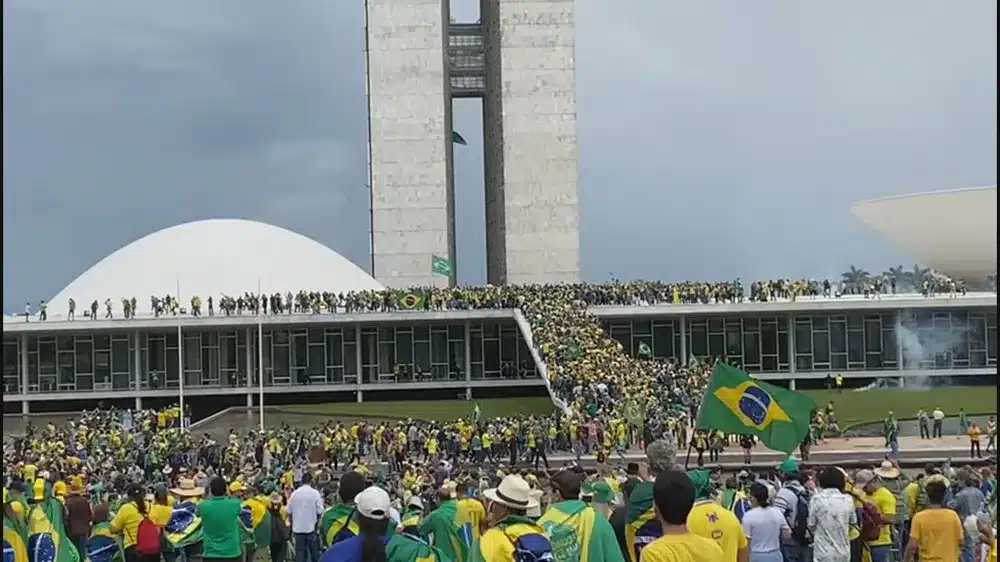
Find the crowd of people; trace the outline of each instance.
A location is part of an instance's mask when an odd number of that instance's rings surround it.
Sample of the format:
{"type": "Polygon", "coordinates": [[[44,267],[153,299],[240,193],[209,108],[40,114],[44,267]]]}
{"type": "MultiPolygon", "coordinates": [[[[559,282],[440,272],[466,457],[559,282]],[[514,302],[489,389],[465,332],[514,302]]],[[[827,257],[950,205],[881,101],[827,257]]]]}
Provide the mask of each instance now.
{"type": "Polygon", "coordinates": [[[4,562],[148,562],[181,560],[335,562],[565,561],[852,562],[995,560],[996,482],[993,468],[930,466],[911,479],[892,461],[851,473],[834,466],[803,467],[792,458],[767,471],[682,470],[678,457],[679,431],[668,428],[645,446],[647,463],[599,463],[589,468],[575,460],[548,467],[540,433],[526,420],[460,420],[450,424],[399,421],[396,425],[327,423],[308,429],[233,430],[220,440],[179,429],[180,410],[92,411],[62,427],[29,428],[24,437],[4,437],[4,562]],[[502,444],[505,435],[528,433],[526,456],[461,436],[497,433],[502,444]],[[493,428],[487,432],[472,431],[478,425],[493,428]],[[449,442],[457,434],[457,451],[449,442]]]}

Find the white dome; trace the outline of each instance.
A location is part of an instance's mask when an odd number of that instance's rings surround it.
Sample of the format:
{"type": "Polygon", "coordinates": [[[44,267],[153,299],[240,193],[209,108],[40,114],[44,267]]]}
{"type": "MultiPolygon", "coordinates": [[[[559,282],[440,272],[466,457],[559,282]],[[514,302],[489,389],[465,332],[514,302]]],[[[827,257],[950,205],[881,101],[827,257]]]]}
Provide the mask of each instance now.
{"type": "Polygon", "coordinates": [[[257,293],[259,279],[261,290],[266,294],[301,290],[341,292],[384,289],[382,285],[360,268],[336,252],[305,236],[269,224],[237,219],[215,219],[186,223],[161,230],[133,242],[111,254],[87,270],[49,301],[59,309],[72,297],[80,310],[96,300],[102,305],[109,297],[118,307],[121,297],[135,297],[143,310],[151,296],[178,295],[182,303],[197,295],[204,300],[211,296],[217,300],[221,295],[239,296],[247,292],[257,293]]]}
{"type": "Polygon", "coordinates": [[[887,237],[892,244],[913,255],[924,264],[946,275],[980,281],[997,271],[997,187],[957,189],[884,198],[857,203],[852,207],[852,213],[869,226],[887,237]]]}

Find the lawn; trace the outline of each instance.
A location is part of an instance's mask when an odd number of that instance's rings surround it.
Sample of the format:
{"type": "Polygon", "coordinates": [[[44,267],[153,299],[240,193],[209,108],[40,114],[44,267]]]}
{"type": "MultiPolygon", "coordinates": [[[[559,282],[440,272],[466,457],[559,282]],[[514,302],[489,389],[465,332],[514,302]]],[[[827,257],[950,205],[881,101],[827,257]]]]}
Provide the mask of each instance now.
{"type": "Polygon", "coordinates": [[[822,390],[803,392],[813,398],[820,407],[825,407],[829,401],[833,400],[837,419],[841,427],[861,422],[882,420],[889,411],[893,411],[897,419],[915,419],[919,409],[924,408],[929,411],[939,407],[949,416],[957,415],[960,408],[964,408],[967,414],[995,414],[997,410],[997,387],[977,386],[975,387],[951,387],[922,390],[894,389],[876,389],[857,392],[849,389],[842,392],[822,390]]]}
{"type": "MultiPolygon", "coordinates": [[[[858,392],[847,390],[842,392],[821,390],[805,392],[822,408],[832,399],[840,427],[861,422],[881,420],[891,409],[899,419],[915,418],[919,408],[933,409],[940,406],[948,416],[955,415],[963,406],[968,414],[992,414],[997,412],[997,387],[954,387],[925,390],[881,389],[858,392]]],[[[292,405],[278,407],[278,411],[291,414],[326,416],[369,416],[377,418],[409,418],[425,420],[452,420],[472,415],[473,402],[460,400],[441,400],[437,401],[409,401],[317,404],[313,405],[292,405]]],[[[484,399],[477,401],[484,417],[545,414],[551,413],[555,408],[550,400],[544,397],[484,399]]]]}

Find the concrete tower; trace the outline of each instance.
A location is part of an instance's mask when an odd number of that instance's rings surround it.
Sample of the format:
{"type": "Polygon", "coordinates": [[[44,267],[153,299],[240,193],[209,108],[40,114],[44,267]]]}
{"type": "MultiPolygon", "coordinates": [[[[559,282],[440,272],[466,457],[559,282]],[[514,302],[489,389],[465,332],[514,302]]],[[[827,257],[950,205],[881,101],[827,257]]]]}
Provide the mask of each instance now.
{"type": "Polygon", "coordinates": [[[432,256],[455,259],[455,243],[452,100],[456,98],[482,98],[484,123],[487,280],[495,285],[579,281],[579,250],[573,0],[481,0],[479,23],[450,23],[448,0],[367,0],[367,61],[370,134],[373,275],[387,287],[447,286],[448,277],[432,274],[432,256]]]}

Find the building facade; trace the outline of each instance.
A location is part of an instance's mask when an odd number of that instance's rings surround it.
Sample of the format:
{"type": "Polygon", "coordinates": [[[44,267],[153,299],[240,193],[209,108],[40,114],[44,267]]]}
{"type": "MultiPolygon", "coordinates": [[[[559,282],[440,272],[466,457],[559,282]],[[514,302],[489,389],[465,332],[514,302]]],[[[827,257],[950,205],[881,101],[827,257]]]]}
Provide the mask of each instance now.
{"type": "MultiPolygon", "coordinates": [[[[182,379],[187,394],[255,394],[262,371],[265,393],[326,392],[355,392],[361,401],[366,390],[453,388],[471,395],[475,389],[543,385],[526,323],[519,323],[513,309],[322,315],[178,317],[35,322],[11,321],[4,322],[3,365],[4,402],[22,402],[22,411],[30,411],[30,403],[81,398],[162,397],[178,395],[182,379]]],[[[592,307],[610,335],[633,355],[645,343],[656,357],[685,361],[693,357],[720,357],[765,379],[795,381],[824,378],[831,374],[862,378],[934,376],[995,375],[997,367],[997,312],[995,295],[972,295],[958,299],[922,298],[807,300],[792,302],[611,307],[592,307]]]]}
{"type": "Polygon", "coordinates": [[[488,283],[494,284],[568,282],[579,281],[579,249],[573,0],[482,0],[479,22],[452,23],[448,0],[367,0],[367,76],[369,108],[373,275],[383,284],[398,288],[447,285],[448,277],[432,273],[434,256],[455,260],[454,154],[452,104],[456,98],[482,99],[488,283]]]}

